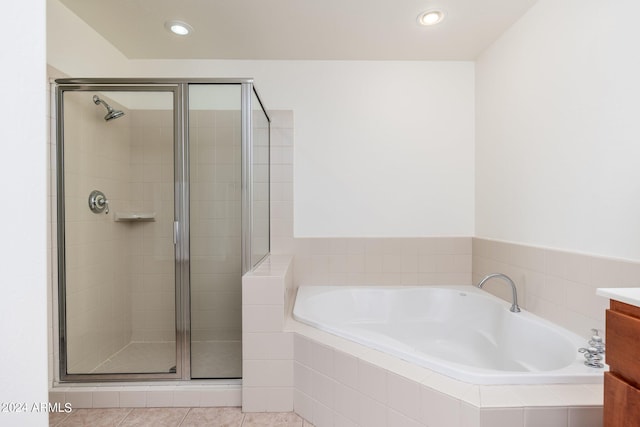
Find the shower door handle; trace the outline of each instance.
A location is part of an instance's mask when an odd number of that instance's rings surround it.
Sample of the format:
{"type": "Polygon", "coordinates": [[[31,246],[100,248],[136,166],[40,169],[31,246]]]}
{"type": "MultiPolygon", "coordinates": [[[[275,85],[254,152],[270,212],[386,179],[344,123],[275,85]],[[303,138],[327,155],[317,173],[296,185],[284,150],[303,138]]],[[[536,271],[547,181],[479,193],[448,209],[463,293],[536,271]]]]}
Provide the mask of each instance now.
{"type": "Polygon", "coordinates": [[[174,245],[176,245],[178,240],[179,226],[179,225],[178,221],[174,221],[174,226],[173,241],[174,245]]]}

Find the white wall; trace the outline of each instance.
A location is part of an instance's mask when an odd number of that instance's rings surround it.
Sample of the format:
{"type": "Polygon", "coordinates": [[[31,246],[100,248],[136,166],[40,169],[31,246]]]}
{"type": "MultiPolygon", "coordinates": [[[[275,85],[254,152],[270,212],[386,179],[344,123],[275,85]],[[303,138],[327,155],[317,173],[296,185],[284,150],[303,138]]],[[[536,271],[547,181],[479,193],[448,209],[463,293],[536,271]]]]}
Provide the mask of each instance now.
{"type": "Polygon", "coordinates": [[[635,47],[640,31],[636,18],[640,12],[640,4],[631,1],[567,0],[562,1],[540,0],[527,14],[478,59],[476,66],[476,236],[587,253],[638,260],[640,256],[640,145],[639,141],[640,55],[635,47]]]}
{"type": "Polygon", "coordinates": [[[295,115],[294,203],[296,236],[444,236],[473,234],[473,210],[474,66],[472,62],[278,61],[127,60],[56,0],[49,0],[49,64],[72,76],[254,77],[260,94],[268,109],[293,110],[295,115]]]}
{"type": "Polygon", "coordinates": [[[0,157],[0,186],[3,202],[0,211],[0,221],[3,225],[0,264],[2,291],[0,302],[0,336],[2,340],[0,355],[0,402],[23,402],[27,404],[28,413],[0,413],[0,425],[17,425],[24,426],[47,425],[47,413],[30,412],[34,403],[47,402],[47,358],[46,257],[47,251],[46,228],[46,172],[46,125],[45,18],[45,2],[41,0],[26,0],[5,5],[5,13],[12,18],[0,28],[0,79],[5,83],[0,101],[0,138],[2,149],[0,157]]]}

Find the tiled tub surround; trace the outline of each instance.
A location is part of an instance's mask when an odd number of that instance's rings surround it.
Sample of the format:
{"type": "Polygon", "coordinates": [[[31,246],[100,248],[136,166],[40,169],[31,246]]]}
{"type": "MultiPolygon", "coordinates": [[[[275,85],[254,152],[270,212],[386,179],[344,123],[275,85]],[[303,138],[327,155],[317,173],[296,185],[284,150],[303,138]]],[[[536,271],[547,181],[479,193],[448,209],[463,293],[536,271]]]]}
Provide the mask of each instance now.
{"type": "Polygon", "coordinates": [[[468,237],[434,237],[432,238],[295,238],[293,244],[295,257],[294,272],[296,286],[315,285],[450,285],[469,284],[471,280],[472,254],[472,240],[468,237]]]}
{"type": "Polygon", "coordinates": [[[323,239],[292,239],[291,245],[295,251],[295,257],[288,255],[271,255],[254,271],[243,276],[243,410],[248,411],[288,411],[293,409],[292,334],[284,329],[285,321],[290,314],[295,292],[293,278],[299,283],[307,284],[322,283],[326,278],[333,284],[357,285],[372,284],[380,285],[397,283],[416,284],[420,281],[450,285],[469,283],[471,274],[471,238],[369,238],[323,239]]]}
{"type": "MultiPolygon", "coordinates": [[[[295,287],[307,285],[362,285],[469,284],[485,271],[478,270],[476,255],[478,240],[469,237],[439,238],[293,238],[293,114],[288,111],[270,112],[272,124],[271,254],[286,254],[281,257],[270,257],[279,267],[263,265],[264,271],[243,281],[244,360],[243,411],[290,411],[289,392],[293,392],[293,410],[318,426],[431,426],[462,427],[487,426],[532,427],[537,426],[588,427],[601,425],[602,385],[518,386],[477,386],[463,383],[299,323],[290,317],[295,287]]],[[[513,274],[505,262],[487,267],[513,274]]],[[[500,294],[502,285],[498,283],[486,287],[500,294]]],[[[494,257],[490,250],[479,254],[488,258],[494,257]]],[[[527,299],[521,290],[523,303],[527,299]]]]}
{"type": "MultiPolygon", "coordinates": [[[[473,238],[473,280],[477,283],[484,275],[494,272],[503,272],[511,277],[516,285],[521,306],[533,313],[568,329],[582,336],[589,337],[591,328],[598,328],[604,336],[604,318],[608,303],[608,299],[596,296],[596,289],[600,287],[637,287],[640,277],[640,263],[516,244],[480,238],[473,238]]],[[[488,284],[483,289],[507,300],[511,298],[510,289],[502,283],[488,284]]]]}
{"type": "Polygon", "coordinates": [[[422,427],[598,427],[602,425],[602,385],[571,385],[481,386],[460,382],[377,351],[298,323],[290,319],[286,327],[294,332],[294,411],[318,427],[327,426],[395,427],[397,426],[422,427]]]}
{"type": "Polygon", "coordinates": [[[531,427],[544,425],[550,427],[601,427],[602,384],[574,385],[480,386],[461,382],[297,322],[291,318],[293,283],[291,272],[295,270],[296,257],[271,256],[253,274],[245,276],[243,283],[244,369],[243,392],[243,411],[294,411],[317,426],[356,426],[369,427],[384,426],[475,427],[531,427]]]}

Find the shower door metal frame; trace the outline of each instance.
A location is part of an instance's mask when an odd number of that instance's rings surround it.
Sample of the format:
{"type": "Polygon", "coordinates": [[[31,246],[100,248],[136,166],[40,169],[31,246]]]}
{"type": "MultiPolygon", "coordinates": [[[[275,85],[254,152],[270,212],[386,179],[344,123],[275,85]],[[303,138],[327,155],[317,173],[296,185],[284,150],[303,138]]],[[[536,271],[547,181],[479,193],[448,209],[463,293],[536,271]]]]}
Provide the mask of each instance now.
{"type": "MultiPolygon", "coordinates": [[[[190,347],[184,344],[186,335],[185,330],[190,326],[184,324],[184,309],[188,310],[190,305],[183,303],[185,270],[188,279],[188,253],[184,254],[184,243],[174,234],[175,281],[176,373],[117,373],[101,374],[91,373],[67,374],[66,317],[66,280],[64,162],[64,92],[89,92],[93,91],[116,92],[167,92],[173,94],[174,134],[173,138],[174,156],[174,224],[184,224],[188,214],[188,200],[185,201],[180,190],[184,173],[182,163],[185,142],[182,118],[184,114],[183,93],[183,85],[167,82],[146,83],[138,82],[116,82],[104,79],[56,79],[57,137],[57,216],[58,269],[59,369],[59,381],[64,382],[153,380],[168,380],[183,379],[185,375],[181,360],[188,359],[190,347]],[[183,208],[187,205],[187,211],[183,208]]],[[[188,233],[183,235],[188,237],[188,233]]]]}
{"type": "MultiPolygon", "coordinates": [[[[252,146],[253,140],[253,96],[254,94],[259,105],[257,105],[265,115],[270,127],[271,120],[256,90],[251,79],[242,83],[241,88],[241,116],[242,138],[241,142],[242,152],[242,254],[242,273],[243,275],[261,263],[270,253],[270,226],[268,231],[269,235],[268,239],[269,245],[269,249],[265,255],[254,263],[253,260],[253,247],[254,225],[253,220],[254,216],[253,203],[254,194],[253,181],[254,176],[253,171],[254,151],[252,146]]],[[[269,169],[268,175],[270,180],[270,150],[269,148],[267,164],[269,169]]],[[[269,190],[268,202],[269,204],[268,211],[270,216],[270,187],[269,190]]]]}
{"type": "Polygon", "coordinates": [[[264,257],[252,264],[253,197],[252,102],[252,94],[256,96],[260,108],[270,124],[270,118],[250,78],[190,79],[150,79],[134,78],[128,79],[84,78],[74,79],[56,79],[56,128],[57,148],[56,157],[58,281],[58,339],[59,369],[57,379],[62,382],[130,381],[147,380],[191,380],[190,272],[189,209],[190,193],[189,182],[189,84],[237,84],[241,86],[241,144],[242,192],[241,196],[242,250],[242,276],[260,263],[270,252],[270,246],[264,257]],[[69,91],[101,91],[141,92],[165,91],[174,93],[174,218],[176,317],[176,373],[66,374],[66,284],[64,185],[64,116],[63,93],[69,91]]]}

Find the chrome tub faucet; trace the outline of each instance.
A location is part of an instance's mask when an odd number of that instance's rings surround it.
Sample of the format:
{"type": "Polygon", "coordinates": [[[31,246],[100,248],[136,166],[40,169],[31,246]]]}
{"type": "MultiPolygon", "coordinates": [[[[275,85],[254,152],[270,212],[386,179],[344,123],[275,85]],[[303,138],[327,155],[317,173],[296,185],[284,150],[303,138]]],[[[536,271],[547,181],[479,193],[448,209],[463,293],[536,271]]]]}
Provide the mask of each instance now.
{"type": "Polygon", "coordinates": [[[512,305],[510,311],[515,313],[521,311],[518,304],[517,299],[517,292],[516,287],[513,281],[507,275],[500,273],[494,273],[488,275],[481,280],[476,286],[481,289],[487,281],[493,278],[500,278],[504,280],[511,285],[512,291],[512,305]]]}
{"type": "Polygon", "coordinates": [[[599,336],[597,328],[591,330],[594,334],[591,339],[588,343],[590,347],[584,348],[579,348],[577,352],[583,353],[585,358],[584,364],[589,367],[598,368],[603,368],[604,366],[603,362],[605,350],[605,345],[603,341],[601,336],[599,336]]]}

